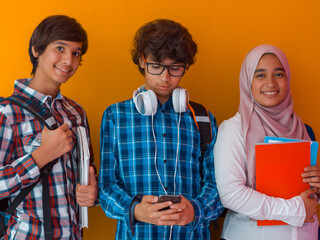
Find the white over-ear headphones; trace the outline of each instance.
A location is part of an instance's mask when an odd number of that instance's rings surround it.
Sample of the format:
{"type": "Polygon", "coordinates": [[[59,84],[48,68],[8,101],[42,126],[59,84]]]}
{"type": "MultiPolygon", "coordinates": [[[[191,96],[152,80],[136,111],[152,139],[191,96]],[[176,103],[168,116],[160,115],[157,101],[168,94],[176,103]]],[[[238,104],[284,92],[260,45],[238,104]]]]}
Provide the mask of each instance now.
{"type": "MultiPolygon", "coordinates": [[[[154,115],[156,112],[158,103],[156,95],[153,90],[141,91],[144,89],[144,85],[140,87],[133,93],[133,101],[138,112],[143,115],[147,116],[154,115]]],[[[175,88],[172,94],[172,101],[175,112],[179,113],[184,112],[186,112],[188,103],[189,101],[189,95],[187,90],[179,87],[175,88]]]]}

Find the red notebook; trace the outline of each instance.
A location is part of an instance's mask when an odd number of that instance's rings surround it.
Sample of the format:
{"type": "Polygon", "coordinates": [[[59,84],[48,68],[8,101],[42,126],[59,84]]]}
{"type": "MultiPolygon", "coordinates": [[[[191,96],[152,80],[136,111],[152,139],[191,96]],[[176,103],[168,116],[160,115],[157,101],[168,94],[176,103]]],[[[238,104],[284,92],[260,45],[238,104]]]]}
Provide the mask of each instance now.
{"type": "MultiPolygon", "coordinates": [[[[310,166],[310,142],[287,142],[285,143],[273,143],[259,144],[255,145],[256,171],[256,190],[269,196],[278,197],[288,199],[301,194],[304,191],[311,187],[308,183],[303,183],[301,175],[304,171],[305,167],[310,166]]],[[[276,225],[285,225],[285,222],[274,220],[257,220],[257,226],[276,225]]]]}

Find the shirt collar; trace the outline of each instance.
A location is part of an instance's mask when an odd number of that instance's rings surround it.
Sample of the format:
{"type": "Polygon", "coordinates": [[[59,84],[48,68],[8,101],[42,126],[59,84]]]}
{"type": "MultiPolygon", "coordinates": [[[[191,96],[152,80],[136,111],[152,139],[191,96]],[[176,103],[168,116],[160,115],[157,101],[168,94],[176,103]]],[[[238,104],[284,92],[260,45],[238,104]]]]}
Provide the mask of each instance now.
{"type": "Polygon", "coordinates": [[[162,105],[161,106],[159,101],[158,100],[159,104],[158,106],[159,106],[161,110],[169,110],[173,109],[172,96],[168,99],[168,101],[166,102],[162,105]]]}
{"type": "MultiPolygon", "coordinates": [[[[33,78],[27,78],[23,79],[19,79],[15,81],[14,88],[14,94],[24,95],[25,96],[31,99],[35,99],[39,101],[40,101],[41,104],[44,104],[46,102],[52,102],[52,97],[49,95],[45,95],[29,87],[28,86],[32,79],[33,78]]],[[[64,101],[64,97],[62,95],[60,89],[55,99],[64,101]]]]}

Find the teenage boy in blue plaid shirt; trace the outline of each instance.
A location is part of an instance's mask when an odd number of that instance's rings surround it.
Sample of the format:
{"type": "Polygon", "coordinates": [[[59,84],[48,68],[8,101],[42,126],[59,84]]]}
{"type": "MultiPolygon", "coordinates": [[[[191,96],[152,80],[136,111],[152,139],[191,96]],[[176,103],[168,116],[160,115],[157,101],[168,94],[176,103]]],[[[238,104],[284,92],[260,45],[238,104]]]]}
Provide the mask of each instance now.
{"type": "MultiPolygon", "coordinates": [[[[33,100],[52,113],[53,118],[59,127],[55,130],[51,131],[46,128],[42,130],[40,122],[26,110],[9,101],[3,101],[0,105],[0,199],[9,198],[9,203],[18,195],[21,190],[33,184],[39,179],[41,169],[48,163],[58,158],[48,177],[51,214],[51,225],[53,233],[53,239],[82,239],[81,227],[79,223],[78,208],[77,203],[81,206],[94,206],[97,197],[98,191],[94,168],[90,166],[90,184],[86,186],[77,184],[79,175],[79,166],[77,148],[76,127],[80,125],[84,126],[89,137],[89,131],[87,119],[84,109],[77,103],[61,94],[59,87],[70,79],[76,71],[80,63],[81,56],[86,53],[88,45],[86,32],[76,20],[67,16],[55,15],[44,19],[33,32],[29,45],[29,54],[33,65],[32,78],[15,80],[14,95],[20,95],[33,100]]],[[[42,180],[30,192],[18,207],[9,221],[4,239],[44,239],[44,234],[42,194],[42,180]]]]}
{"type": "Polygon", "coordinates": [[[160,19],[148,23],[139,29],[134,38],[132,56],[134,63],[138,65],[140,72],[144,75],[145,85],[136,91],[132,99],[114,104],[108,107],[104,113],[101,125],[100,141],[101,160],[99,182],[99,195],[101,205],[107,216],[118,220],[116,239],[210,239],[209,225],[211,220],[216,219],[223,209],[217,191],[214,173],[213,148],[216,139],[217,127],[214,116],[210,113],[209,115],[213,140],[208,145],[202,163],[201,158],[200,135],[192,114],[187,104],[188,100],[187,91],[178,87],[181,79],[185,72],[194,62],[197,46],[186,28],[173,21],[160,19]],[[174,203],[170,201],[158,203],[160,194],[180,195],[182,203],[174,203]],[[170,209],[160,210],[167,207],[170,209]]]}

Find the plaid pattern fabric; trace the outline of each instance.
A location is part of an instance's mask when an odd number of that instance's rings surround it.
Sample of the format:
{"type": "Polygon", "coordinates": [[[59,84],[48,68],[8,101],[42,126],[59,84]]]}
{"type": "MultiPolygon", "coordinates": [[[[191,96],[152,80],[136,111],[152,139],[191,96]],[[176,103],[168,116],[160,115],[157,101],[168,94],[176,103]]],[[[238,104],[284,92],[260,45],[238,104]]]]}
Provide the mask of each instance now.
{"type": "Polygon", "coordinates": [[[29,98],[25,97],[21,95],[12,95],[9,97],[5,99],[9,100],[19,106],[26,108],[29,112],[34,114],[34,115],[38,116],[38,120],[41,120],[42,122],[48,129],[53,130],[57,128],[57,125],[55,120],[51,113],[49,112],[44,108],[40,106],[34,101],[29,98]]]}
{"type": "MultiPolygon", "coordinates": [[[[54,121],[60,126],[64,123],[68,123],[72,128],[75,147],[69,152],[60,157],[54,166],[49,176],[49,188],[51,211],[51,217],[54,239],[82,239],[82,233],[78,221],[78,216],[75,192],[76,184],[78,181],[79,170],[77,160],[77,150],[76,127],[80,125],[85,126],[89,135],[89,131],[86,116],[82,107],[70,99],[62,96],[60,91],[55,99],[44,95],[32,89],[27,87],[30,79],[22,79],[15,82],[14,94],[28,97],[39,103],[50,111],[54,117],[54,121]]],[[[0,105],[0,198],[8,198],[11,202],[19,193],[21,188],[27,187],[36,181],[39,177],[39,170],[30,153],[40,146],[41,142],[41,134],[42,128],[40,122],[31,114],[27,111],[8,101],[3,101],[0,105]]],[[[34,188],[22,203],[18,207],[13,217],[9,220],[7,232],[4,239],[44,239],[43,228],[42,195],[42,185],[40,181],[34,188]]]]}
{"type": "Polygon", "coordinates": [[[137,112],[132,99],[109,106],[105,111],[102,119],[100,137],[100,149],[101,159],[99,181],[100,195],[100,203],[107,216],[118,220],[116,239],[169,239],[170,233],[170,226],[158,226],[141,222],[134,222],[135,237],[131,233],[129,219],[129,210],[132,199],[138,194],[155,195],[165,194],[158,177],[155,166],[155,143],[153,135],[153,128],[156,137],[157,153],[156,162],[161,181],[169,194],[181,194],[189,200],[195,209],[195,221],[185,226],[173,226],[172,239],[210,239],[209,225],[211,220],[216,219],[223,210],[217,191],[214,173],[213,148],[216,139],[217,127],[215,119],[210,112],[210,119],[212,126],[213,141],[208,146],[202,166],[203,179],[200,172],[201,163],[200,134],[189,110],[181,114],[180,133],[178,141],[178,130],[179,114],[175,113],[171,100],[161,106],[159,103],[157,113],[153,116],[143,116],[137,112]],[[174,193],[174,175],[176,163],[177,146],[179,147],[176,179],[175,180],[176,188],[174,193]]]}

